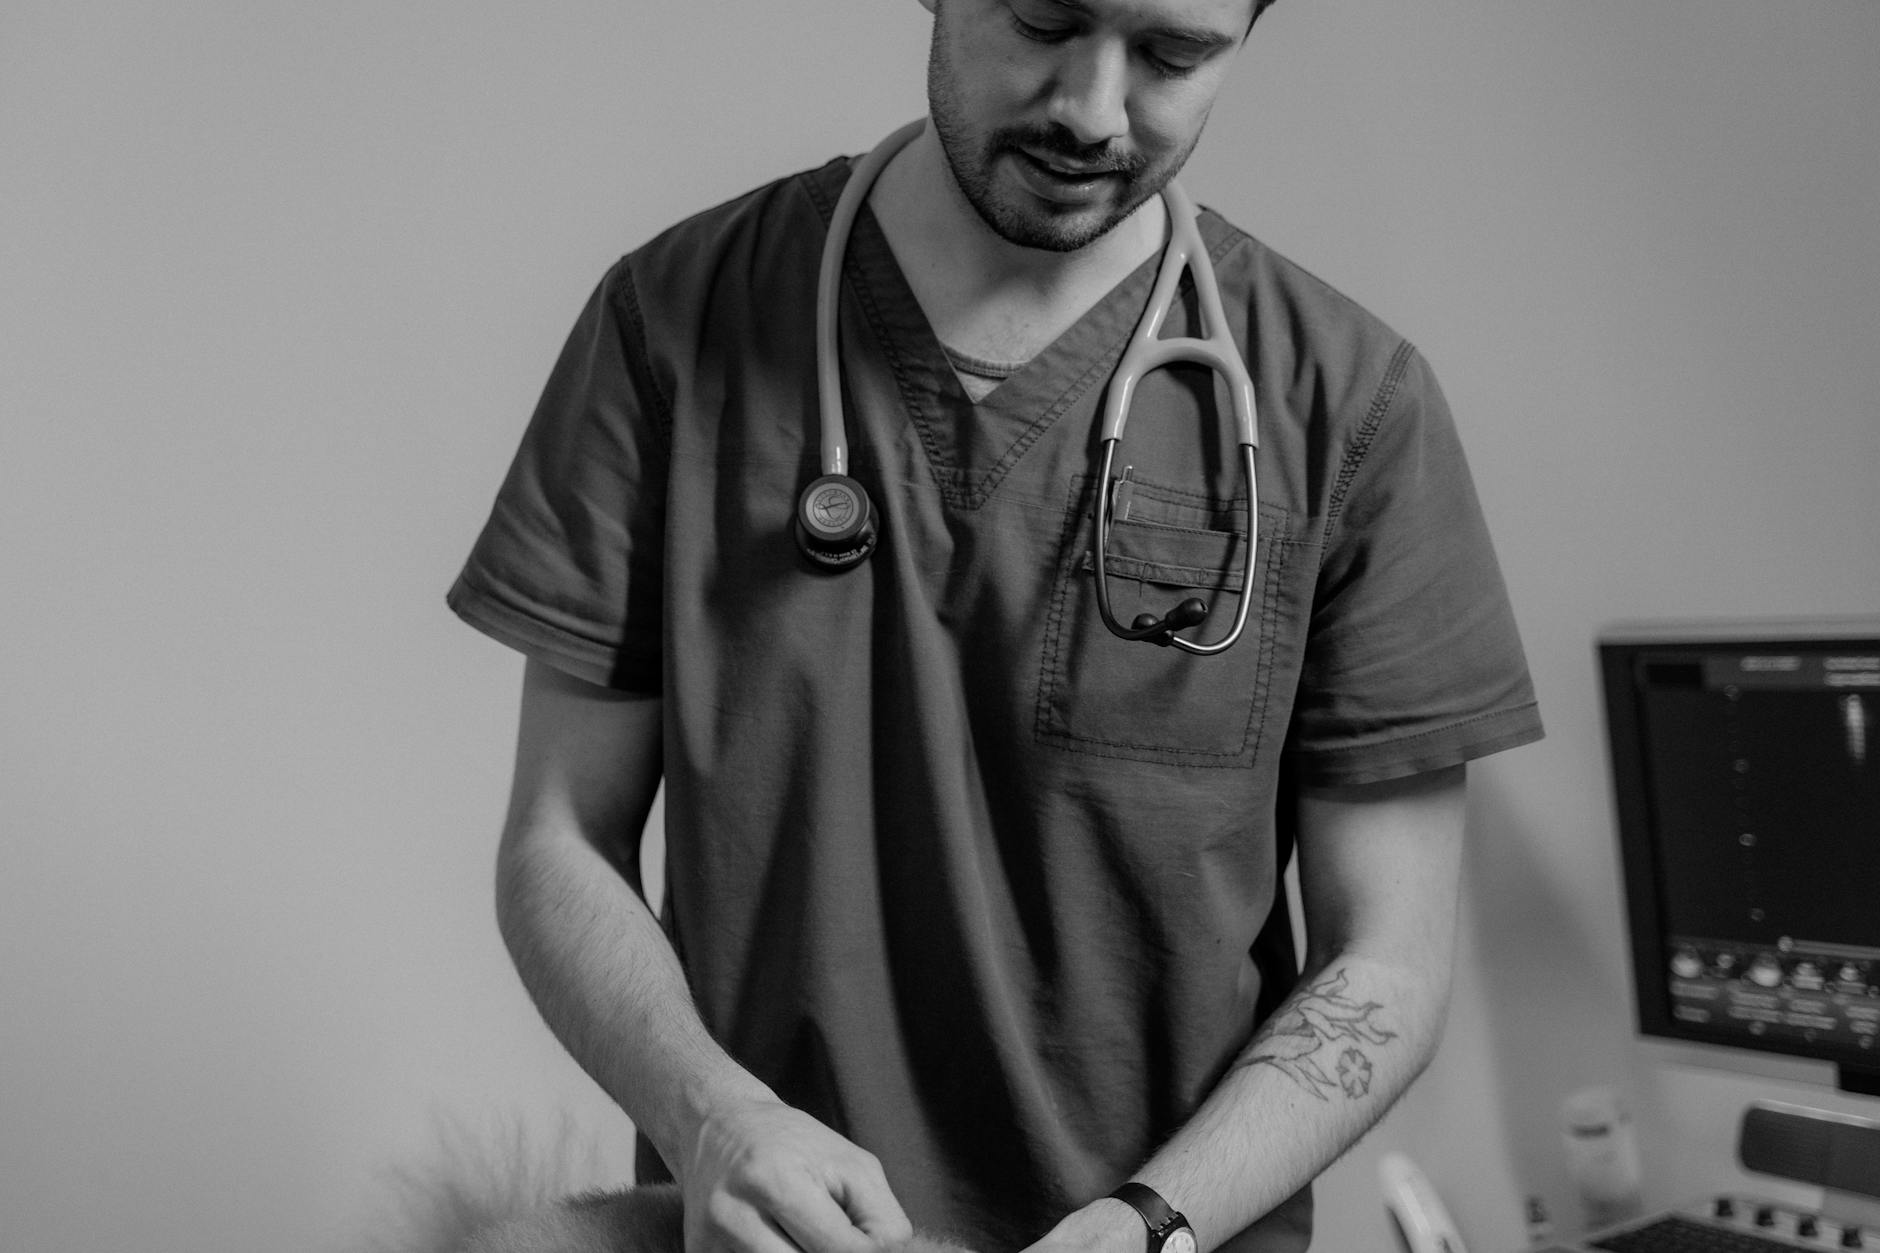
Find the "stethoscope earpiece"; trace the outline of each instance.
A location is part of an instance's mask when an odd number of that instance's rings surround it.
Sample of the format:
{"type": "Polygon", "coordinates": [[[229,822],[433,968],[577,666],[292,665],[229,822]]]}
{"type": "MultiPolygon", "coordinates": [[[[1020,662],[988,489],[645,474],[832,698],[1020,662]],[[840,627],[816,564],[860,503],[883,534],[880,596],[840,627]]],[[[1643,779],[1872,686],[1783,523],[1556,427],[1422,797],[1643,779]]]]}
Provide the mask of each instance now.
{"type": "Polygon", "coordinates": [[[831,474],[813,480],[800,495],[795,514],[794,530],[799,549],[819,568],[834,571],[848,569],[866,559],[876,546],[878,527],[873,506],[865,490],[851,477],[831,474]]]}

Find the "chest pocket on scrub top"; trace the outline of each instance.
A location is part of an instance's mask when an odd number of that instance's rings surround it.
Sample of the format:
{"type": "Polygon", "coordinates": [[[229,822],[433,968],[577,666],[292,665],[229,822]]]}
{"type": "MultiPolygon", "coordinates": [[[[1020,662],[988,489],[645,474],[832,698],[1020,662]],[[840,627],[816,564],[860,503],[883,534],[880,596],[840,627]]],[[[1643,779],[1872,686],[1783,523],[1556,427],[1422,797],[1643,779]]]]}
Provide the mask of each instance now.
{"type": "Polygon", "coordinates": [[[1210,608],[1206,622],[1183,633],[1187,638],[1218,639],[1231,626],[1247,569],[1254,599],[1242,639],[1215,657],[1198,657],[1176,648],[1120,639],[1103,624],[1096,600],[1089,476],[1078,476],[1073,485],[1044,640],[1035,731],[1041,742],[1077,752],[1193,766],[1251,767],[1259,748],[1272,661],[1279,565],[1284,560],[1286,513],[1262,504],[1253,562],[1244,560],[1246,500],[1222,500],[1142,479],[1132,480],[1127,513],[1113,521],[1108,547],[1110,592],[1117,618],[1126,624],[1142,611],[1160,615],[1188,596],[1198,596],[1210,608]]]}

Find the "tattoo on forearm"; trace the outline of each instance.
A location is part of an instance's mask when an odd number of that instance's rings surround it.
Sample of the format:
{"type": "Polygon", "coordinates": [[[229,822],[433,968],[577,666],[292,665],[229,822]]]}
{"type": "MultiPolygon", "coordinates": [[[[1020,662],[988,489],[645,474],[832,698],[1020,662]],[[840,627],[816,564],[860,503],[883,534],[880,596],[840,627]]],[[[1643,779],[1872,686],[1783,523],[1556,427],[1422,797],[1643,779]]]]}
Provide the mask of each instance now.
{"type": "Polygon", "coordinates": [[[1364,1045],[1379,1045],[1397,1037],[1376,1023],[1381,1006],[1378,1002],[1358,1002],[1347,997],[1345,973],[1341,970],[1296,993],[1260,1031],[1242,1065],[1266,1064],[1276,1067],[1320,1100],[1329,1100],[1332,1093],[1340,1091],[1353,1100],[1365,1096],[1372,1086],[1373,1062],[1364,1045]]]}

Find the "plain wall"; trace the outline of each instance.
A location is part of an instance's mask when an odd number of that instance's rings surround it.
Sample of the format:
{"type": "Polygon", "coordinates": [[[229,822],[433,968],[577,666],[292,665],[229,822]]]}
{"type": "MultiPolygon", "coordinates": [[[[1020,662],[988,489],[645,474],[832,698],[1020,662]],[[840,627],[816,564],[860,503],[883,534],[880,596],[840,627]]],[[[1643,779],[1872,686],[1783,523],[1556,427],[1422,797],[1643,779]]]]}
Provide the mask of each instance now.
{"type": "MultiPolygon", "coordinates": [[[[518,660],[453,621],[441,598],[483,516],[553,356],[585,295],[610,260],[681,215],[874,139],[921,108],[926,18],[910,0],[634,4],[13,2],[0,17],[0,786],[10,863],[0,883],[0,1246],[9,1250],[317,1251],[349,1247],[388,1211],[387,1168],[431,1158],[438,1119],[513,1116],[547,1138],[565,1114],[594,1142],[594,1179],[625,1169],[627,1129],[536,1021],[495,936],[489,878],[512,744],[518,660]]],[[[1615,1083],[1635,1102],[1655,1199],[1737,1183],[1728,1140],[1743,1102],[1770,1091],[1880,1113],[1817,1086],[1706,1070],[1634,1041],[1591,640],[1612,618],[1880,611],[1880,7],[1867,0],[1287,0],[1264,18],[1186,180],[1196,194],[1391,320],[1433,359],[1462,425],[1525,636],[1551,738],[1476,768],[1462,958],[1449,1037],[1429,1075],[1321,1188],[1321,1250],[1389,1249],[1371,1173],[1385,1148],[1411,1151],[1445,1193],[1476,1253],[1517,1245],[1524,1193],[1575,1219],[1556,1126],[1559,1098],[1586,1083],[1615,1083]]]]}

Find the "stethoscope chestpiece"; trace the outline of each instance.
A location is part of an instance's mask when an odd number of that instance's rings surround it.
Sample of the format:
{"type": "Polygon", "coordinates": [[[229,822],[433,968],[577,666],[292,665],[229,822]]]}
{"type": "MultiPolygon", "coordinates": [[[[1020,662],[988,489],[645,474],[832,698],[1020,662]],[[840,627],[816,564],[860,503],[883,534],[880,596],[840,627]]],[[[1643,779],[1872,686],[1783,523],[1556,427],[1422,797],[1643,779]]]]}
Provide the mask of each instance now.
{"type": "Polygon", "coordinates": [[[815,479],[801,492],[795,512],[794,531],[799,549],[817,568],[834,572],[851,568],[866,559],[874,550],[878,535],[877,519],[870,498],[858,482],[844,475],[830,474],[815,479]]]}
{"type": "Polygon", "coordinates": [[[812,481],[801,493],[794,514],[793,530],[798,547],[816,569],[834,573],[856,567],[873,553],[878,538],[878,516],[864,488],[846,474],[849,467],[838,344],[838,310],[842,269],[851,229],[873,183],[890,159],[925,128],[924,118],[897,129],[857,163],[832,212],[818,273],[815,337],[823,476],[812,481]]]}

